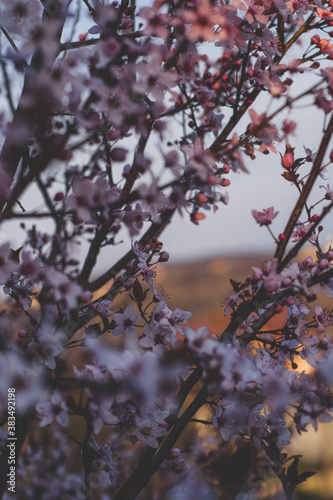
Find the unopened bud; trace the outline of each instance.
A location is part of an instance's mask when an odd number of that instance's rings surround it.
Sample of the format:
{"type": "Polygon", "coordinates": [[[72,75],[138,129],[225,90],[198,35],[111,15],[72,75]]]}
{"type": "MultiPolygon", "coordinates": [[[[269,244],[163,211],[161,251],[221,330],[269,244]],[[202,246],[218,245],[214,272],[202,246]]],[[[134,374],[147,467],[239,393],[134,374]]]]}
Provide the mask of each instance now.
{"type": "Polygon", "coordinates": [[[282,158],[282,166],[286,169],[291,169],[294,164],[294,157],[292,153],[286,153],[282,158]]]}
{"type": "Polygon", "coordinates": [[[161,252],[161,253],[159,257],[159,262],[167,262],[169,259],[169,253],[165,251],[161,252]]]}

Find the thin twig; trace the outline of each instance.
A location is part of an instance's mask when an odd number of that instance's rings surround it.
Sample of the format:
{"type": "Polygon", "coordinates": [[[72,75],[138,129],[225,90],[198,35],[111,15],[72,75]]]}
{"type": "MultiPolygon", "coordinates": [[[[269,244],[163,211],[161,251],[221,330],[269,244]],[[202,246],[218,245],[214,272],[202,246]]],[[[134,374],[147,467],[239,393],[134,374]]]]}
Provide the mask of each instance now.
{"type": "Polygon", "coordinates": [[[7,99],[9,104],[10,109],[13,114],[15,113],[15,108],[12,96],[11,90],[10,83],[6,66],[6,63],[2,60],[0,61],[3,73],[5,86],[6,90],[7,99]]]}
{"type": "Polygon", "coordinates": [[[320,171],[321,165],[333,132],[333,112],[332,114],[329,123],[325,131],[315,159],[309,176],[300,196],[291,214],[285,229],[283,232],[285,238],[279,242],[275,255],[280,263],[296,223],[300,216],[309,195],[320,171]]]}
{"type": "Polygon", "coordinates": [[[16,53],[19,54],[20,54],[20,52],[14,41],[11,36],[10,36],[8,32],[4,27],[0,25],[0,29],[3,33],[16,53]]]}
{"type": "Polygon", "coordinates": [[[330,204],[325,207],[324,208],[321,214],[318,219],[314,222],[310,229],[297,243],[289,252],[283,260],[280,265],[280,268],[283,269],[298,253],[300,249],[308,240],[310,236],[313,231],[321,222],[333,207],[333,202],[330,203],[330,204]]]}

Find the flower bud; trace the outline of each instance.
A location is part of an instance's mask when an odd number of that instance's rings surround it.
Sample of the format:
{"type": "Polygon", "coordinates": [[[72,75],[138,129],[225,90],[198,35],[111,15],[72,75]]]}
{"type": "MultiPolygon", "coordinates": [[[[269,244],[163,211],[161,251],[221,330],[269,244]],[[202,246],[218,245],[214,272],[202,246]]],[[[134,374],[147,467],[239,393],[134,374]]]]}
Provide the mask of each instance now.
{"type": "Polygon", "coordinates": [[[286,169],[291,169],[294,164],[294,155],[291,153],[286,153],[282,158],[282,166],[286,169]]]}
{"type": "Polygon", "coordinates": [[[285,287],[289,287],[291,285],[291,281],[290,278],[284,278],[282,281],[282,286],[285,287]]]}
{"type": "Polygon", "coordinates": [[[319,218],[320,216],[316,214],[314,214],[309,220],[309,222],[316,222],[319,218]]]}
{"type": "Polygon", "coordinates": [[[326,255],[327,259],[332,260],[333,258],[333,250],[329,250],[326,255]]]}
{"type": "Polygon", "coordinates": [[[18,332],[18,337],[21,339],[26,339],[28,335],[26,331],[26,330],[23,329],[18,332]]]}
{"type": "Polygon", "coordinates": [[[159,262],[167,262],[169,259],[169,253],[165,251],[161,252],[161,253],[159,257],[159,262]]]}
{"type": "Polygon", "coordinates": [[[64,193],[62,192],[57,192],[54,197],[53,200],[56,202],[62,201],[64,198],[64,193]]]}
{"type": "Polygon", "coordinates": [[[286,302],[285,300],[287,306],[292,306],[294,303],[293,297],[290,296],[286,298],[286,302]]]}
{"type": "Polygon", "coordinates": [[[320,38],[319,34],[315,34],[317,35],[312,36],[311,40],[311,44],[318,44],[320,42],[320,38]]]}
{"type": "Polygon", "coordinates": [[[221,186],[226,187],[230,185],[230,180],[225,178],[223,179],[222,180],[220,184],[221,186]]]}
{"type": "Polygon", "coordinates": [[[174,460],[179,457],[181,453],[180,449],[176,448],[175,448],[171,450],[169,456],[170,460],[174,460]]]}
{"type": "Polygon", "coordinates": [[[325,259],[321,259],[321,261],[319,263],[319,268],[322,270],[327,269],[328,265],[329,267],[329,262],[328,260],[324,258],[325,259]]]}

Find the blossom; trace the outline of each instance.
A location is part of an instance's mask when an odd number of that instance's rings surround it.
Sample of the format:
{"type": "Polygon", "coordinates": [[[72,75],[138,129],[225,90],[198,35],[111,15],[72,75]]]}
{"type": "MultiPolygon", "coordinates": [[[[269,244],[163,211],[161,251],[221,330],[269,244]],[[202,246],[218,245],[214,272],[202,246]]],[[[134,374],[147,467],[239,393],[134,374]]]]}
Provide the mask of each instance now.
{"type": "Polygon", "coordinates": [[[306,235],[308,235],[308,240],[313,242],[316,238],[315,234],[311,231],[311,229],[313,225],[313,223],[304,224],[299,222],[298,222],[295,227],[294,231],[292,233],[291,237],[293,238],[292,241],[293,242],[299,241],[301,239],[306,235]]]}
{"type": "Polygon", "coordinates": [[[164,350],[166,345],[169,344],[173,347],[176,341],[179,341],[171,332],[162,328],[158,326],[154,326],[150,324],[144,324],[144,336],[140,337],[139,344],[146,348],[152,348],[153,352],[156,353],[164,350]]]}
{"type": "Polygon", "coordinates": [[[12,388],[15,390],[16,402],[16,413],[23,414],[30,406],[30,405],[38,401],[43,392],[42,382],[39,370],[37,370],[22,357],[19,353],[15,353],[11,351],[0,353],[0,408],[2,409],[7,408],[8,402],[8,388],[12,388]]]}
{"type": "Polygon", "coordinates": [[[112,309],[111,311],[112,301],[106,300],[106,299],[92,305],[92,307],[100,316],[104,317],[108,317],[112,315],[113,313],[112,309]]]}
{"type": "Polygon", "coordinates": [[[118,326],[112,331],[113,335],[117,336],[125,331],[127,334],[132,335],[136,332],[134,327],[139,317],[139,314],[135,313],[132,304],[131,304],[125,309],[124,313],[118,313],[114,314],[114,320],[118,326]]]}
{"type": "Polygon", "coordinates": [[[0,246],[0,285],[4,285],[7,281],[9,277],[9,274],[15,271],[17,267],[16,263],[10,258],[11,256],[11,251],[9,243],[6,243],[0,246]]]}
{"type": "Polygon", "coordinates": [[[279,416],[277,416],[270,414],[269,417],[269,429],[277,433],[277,438],[276,442],[279,449],[280,449],[289,444],[290,444],[290,439],[291,435],[290,431],[286,428],[286,423],[284,418],[279,416]]]}
{"type": "Polygon", "coordinates": [[[228,315],[227,314],[231,308],[234,308],[239,298],[239,293],[235,293],[237,294],[231,294],[228,296],[226,298],[224,302],[225,304],[224,315],[228,315]]]}
{"type": "Polygon", "coordinates": [[[226,17],[220,13],[218,9],[213,9],[209,1],[207,0],[202,0],[196,4],[196,10],[184,10],[183,15],[184,22],[190,25],[187,35],[188,39],[192,41],[202,40],[213,41],[218,38],[224,39],[225,35],[224,31],[215,31],[213,28],[218,25],[223,26],[226,24],[226,17]]]}
{"type": "Polygon", "coordinates": [[[326,188],[324,188],[326,187],[322,185],[319,187],[326,189],[325,199],[332,200],[333,202],[333,188],[330,188],[330,187],[329,183],[326,188]]]}
{"type": "Polygon", "coordinates": [[[246,411],[244,406],[236,399],[230,399],[227,406],[223,407],[219,404],[216,408],[215,413],[212,418],[212,423],[215,428],[218,428],[222,437],[225,441],[229,441],[230,438],[235,435],[239,432],[245,431],[246,425],[246,411]]]}
{"type": "Polygon", "coordinates": [[[266,438],[268,434],[267,421],[267,417],[263,413],[263,405],[259,404],[253,407],[249,413],[247,433],[251,438],[253,442],[257,449],[260,449],[262,446],[262,441],[266,438]]]}
{"type": "Polygon", "coordinates": [[[29,342],[27,348],[33,364],[36,366],[40,366],[41,364],[45,364],[45,366],[52,370],[56,368],[56,357],[60,355],[64,348],[64,340],[61,335],[52,334],[48,332],[44,332],[34,341],[29,342]]]}
{"type": "Polygon", "coordinates": [[[326,328],[333,325],[333,317],[330,316],[329,312],[316,304],[314,308],[315,315],[316,319],[318,332],[319,334],[325,332],[326,328]]]}
{"type": "Polygon", "coordinates": [[[107,443],[102,442],[102,443],[98,445],[94,436],[91,436],[91,439],[88,443],[88,445],[95,454],[91,464],[91,472],[99,472],[104,471],[110,481],[111,485],[115,485],[119,472],[117,464],[117,459],[113,455],[110,445],[107,443]]]}
{"type": "Polygon", "coordinates": [[[168,427],[164,420],[168,415],[169,411],[163,411],[155,410],[154,412],[141,416],[135,414],[134,421],[136,429],[135,435],[136,434],[137,439],[146,441],[148,445],[153,448],[157,448],[159,443],[157,438],[165,436],[167,432],[168,427]]]}
{"type": "Polygon", "coordinates": [[[257,223],[261,226],[265,225],[267,226],[271,224],[272,220],[276,217],[279,212],[274,213],[274,209],[275,208],[271,207],[267,209],[265,209],[261,212],[254,210],[251,212],[257,223]]]}
{"type": "Polygon", "coordinates": [[[36,20],[40,17],[41,11],[41,3],[37,0],[3,0],[3,4],[1,7],[1,23],[12,33],[27,35],[35,26],[36,20]]]}
{"type": "Polygon", "coordinates": [[[122,220],[126,225],[129,231],[131,236],[135,236],[139,233],[143,226],[143,222],[149,219],[150,215],[150,211],[143,211],[140,203],[137,203],[134,208],[130,205],[126,206],[123,212],[122,220]]]}
{"type": "Polygon", "coordinates": [[[273,152],[277,152],[273,145],[273,141],[278,139],[278,132],[276,128],[273,124],[269,122],[265,113],[261,113],[259,116],[252,108],[248,111],[253,122],[249,126],[249,131],[254,135],[260,139],[262,143],[261,150],[265,150],[268,146],[273,152]]]}
{"type": "Polygon", "coordinates": [[[157,36],[162,38],[166,38],[169,34],[170,29],[168,25],[168,16],[165,14],[160,12],[160,7],[159,2],[154,2],[153,6],[146,6],[140,9],[139,15],[147,22],[144,28],[144,34],[149,35],[157,36]]]}

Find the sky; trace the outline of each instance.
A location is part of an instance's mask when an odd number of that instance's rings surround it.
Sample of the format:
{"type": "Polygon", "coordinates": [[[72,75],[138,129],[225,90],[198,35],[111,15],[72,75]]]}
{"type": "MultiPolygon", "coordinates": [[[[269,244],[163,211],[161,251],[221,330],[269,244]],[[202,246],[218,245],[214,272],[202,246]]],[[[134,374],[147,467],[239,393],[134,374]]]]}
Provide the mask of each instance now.
{"type": "MultiPolygon", "coordinates": [[[[255,161],[247,160],[248,173],[231,172],[229,178],[232,184],[224,191],[229,193],[229,205],[220,204],[218,210],[215,214],[205,211],[206,219],[200,222],[199,226],[194,225],[186,215],[182,218],[177,214],[160,238],[164,244],[164,249],[170,253],[172,262],[201,260],[219,255],[237,255],[255,253],[274,255],[275,243],[265,227],[259,227],[250,213],[252,209],[261,210],[273,206],[279,213],[271,225],[272,232],[277,236],[282,232],[297,198],[297,189],[282,178],[283,169],[281,165],[280,155],[271,153],[267,156],[257,152],[255,161]]],[[[305,156],[303,145],[315,151],[320,141],[323,125],[323,114],[313,107],[298,105],[297,109],[287,118],[294,119],[298,124],[295,137],[291,142],[295,150],[295,158],[305,156]]],[[[4,231],[1,236],[1,241],[9,238],[14,248],[22,244],[23,232],[15,221],[5,225],[4,231]]],[[[105,257],[118,260],[128,248],[129,238],[125,232],[122,236],[125,243],[104,251],[105,257]]],[[[310,198],[310,204],[323,197],[325,191],[318,186],[322,184],[326,186],[329,181],[319,180],[310,198]]],[[[333,241],[333,225],[324,220],[323,242],[333,241]]],[[[256,100],[253,107],[258,113],[265,112],[267,105],[267,96],[256,100]]],[[[311,79],[301,78],[296,88],[299,93],[311,85],[311,79]]],[[[28,208],[33,206],[34,194],[29,193],[20,200],[28,208]]],[[[90,19],[78,26],[78,31],[83,32],[93,24],[90,19]]],[[[214,57],[217,49],[206,43],[205,49],[210,57],[214,57]]],[[[243,131],[249,120],[248,114],[239,125],[238,130],[243,131]]],[[[277,149],[282,155],[284,151],[284,144],[278,144],[277,149]]],[[[146,1],[137,1],[139,6],[150,3],[146,1]]],[[[276,118],[276,125],[280,124],[283,118],[276,118]]],[[[304,166],[304,174],[308,172],[309,166],[304,166]]],[[[40,227],[47,226],[46,221],[40,227]]],[[[106,267],[104,262],[101,267],[106,267]]]]}

